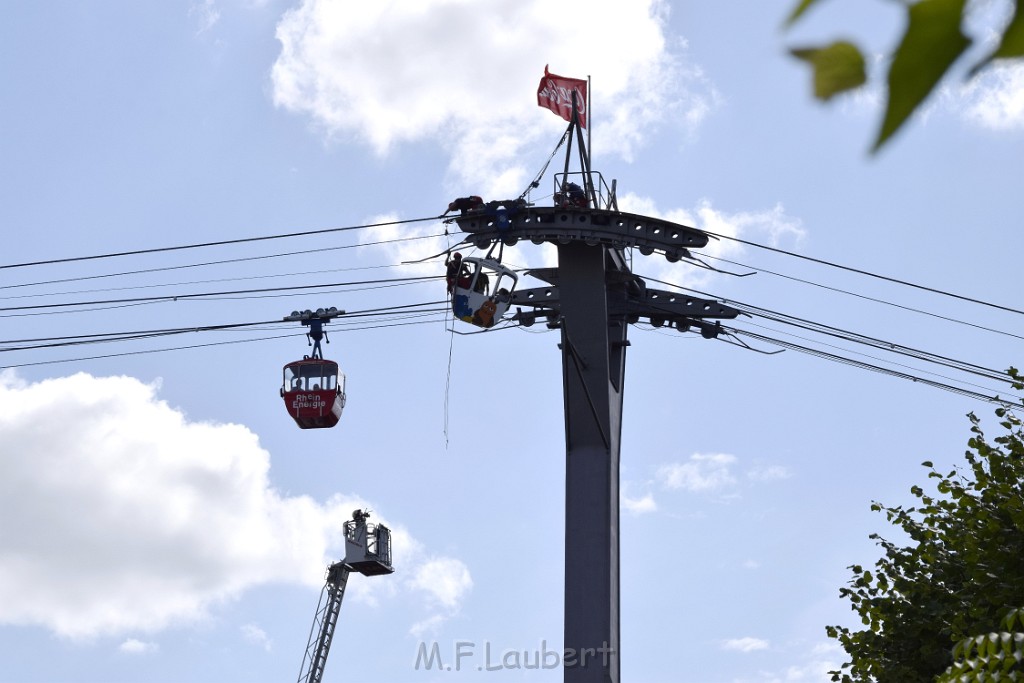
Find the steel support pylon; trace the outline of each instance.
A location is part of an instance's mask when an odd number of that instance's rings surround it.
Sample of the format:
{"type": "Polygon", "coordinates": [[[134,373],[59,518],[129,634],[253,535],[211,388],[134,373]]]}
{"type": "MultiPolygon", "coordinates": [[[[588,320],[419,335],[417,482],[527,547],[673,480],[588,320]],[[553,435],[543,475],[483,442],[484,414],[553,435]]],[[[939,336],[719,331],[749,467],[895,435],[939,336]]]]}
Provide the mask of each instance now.
{"type": "Polygon", "coordinates": [[[512,246],[522,239],[558,245],[559,268],[530,269],[529,274],[546,283],[543,287],[514,290],[511,303],[518,310],[510,319],[528,327],[541,318],[561,328],[566,447],[564,654],[563,671],[565,683],[619,683],[620,677],[619,469],[627,325],[645,319],[654,327],[670,326],[681,332],[694,332],[712,340],[723,330],[715,320],[736,318],[741,311],[715,300],[648,288],[645,281],[630,272],[623,250],[635,249],[645,256],[658,251],[670,262],[693,259],[690,249],[707,246],[707,233],[656,218],[619,212],[613,196],[593,207],[536,207],[517,204],[517,199],[491,203],[463,211],[455,220],[477,248],[484,249],[498,242],[512,246]]]}
{"type": "Polygon", "coordinates": [[[610,319],[609,309],[625,310],[626,292],[624,266],[612,248],[573,242],[558,246],[566,447],[564,679],[566,683],[616,683],[620,680],[619,559],[619,461],[627,321],[610,319]]]}

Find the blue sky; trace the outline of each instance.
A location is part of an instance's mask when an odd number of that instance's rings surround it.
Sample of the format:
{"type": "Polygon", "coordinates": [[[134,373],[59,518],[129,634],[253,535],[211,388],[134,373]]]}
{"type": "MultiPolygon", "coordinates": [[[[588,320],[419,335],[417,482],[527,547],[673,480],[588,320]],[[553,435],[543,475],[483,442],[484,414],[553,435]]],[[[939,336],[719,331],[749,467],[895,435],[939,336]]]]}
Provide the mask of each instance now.
{"type": "MultiPolygon", "coordinates": [[[[1018,307],[1020,164],[1024,143],[1024,68],[1000,68],[969,84],[956,72],[891,144],[869,156],[885,94],[871,85],[823,107],[810,98],[810,75],[786,48],[850,36],[861,42],[877,77],[902,28],[895,3],[825,3],[787,33],[780,28],[791,2],[703,3],[380,2],[359,9],[338,0],[211,0],[191,3],[13,3],[0,27],[3,105],[0,109],[0,265],[432,217],[457,196],[517,197],[547,159],[565,124],[535,103],[542,70],[593,79],[593,167],[617,182],[622,208],[1007,307],[1018,307]]],[[[564,451],[558,336],[540,326],[454,336],[442,314],[405,319],[390,314],[378,328],[359,318],[332,324],[326,353],[348,374],[348,406],[335,430],[299,431],[278,397],[281,366],[309,351],[299,327],[285,324],[98,345],[4,351],[0,363],[0,681],[286,680],[297,675],[326,564],[342,556],[341,526],[355,507],[368,507],[394,530],[395,575],[351,580],[326,673],[327,680],[561,680],[558,669],[479,671],[485,654],[561,647],[564,451]],[[418,646],[436,643],[449,661],[458,642],[475,644],[461,672],[415,669],[418,646]]],[[[818,681],[844,657],[824,636],[824,625],[854,621],[838,594],[852,563],[872,563],[878,553],[867,534],[886,529],[870,502],[906,503],[930,459],[941,469],[959,462],[968,434],[967,412],[992,415],[984,401],[790,351],[773,356],[642,324],[630,330],[622,448],[622,678],[696,683],[818,681]]],[[[279,320],[293,310],[329,306],[358,312],[443,300],[444,283],[384,283],[246,295],[209,293],[444,274],[441,261],[402,265],[441,252],[460,238],[456,227],[428,221],[253,243],[0,270],[0,339],[9,340],[279,320]],[[14,307],[200,293],[180,300],[10,310],[14,307]]],[[[1020,363],[1021,316],[721,239],[702,253],[743,279],[635,253],[633,270],[643,276],[998,370],[1020,363]]],[[[754,317],[735,326],[909,372],[1006,394],[998,383],[754,317]]],[[[981,55],[1004,3],[980,3],[973,29],[981,55]]],[[[550,247],[506,249],[505,261],[518,267],[552,265],[550,247]]],[[[530,198],[550,203],[549,176],[530,198]]]]}

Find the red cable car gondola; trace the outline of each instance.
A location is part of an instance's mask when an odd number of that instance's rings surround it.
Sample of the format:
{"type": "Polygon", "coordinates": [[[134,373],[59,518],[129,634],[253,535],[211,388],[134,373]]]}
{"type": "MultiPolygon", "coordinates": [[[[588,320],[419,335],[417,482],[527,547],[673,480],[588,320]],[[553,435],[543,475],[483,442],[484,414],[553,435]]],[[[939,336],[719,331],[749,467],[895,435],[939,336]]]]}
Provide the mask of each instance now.
{"type": "Polygon", "coordinates": [[[328,428],[333,427],[338,423],[346,402],[345,377],[336,362],[323,359],[319,340],[324,339],[323,322],[342,313],[334,308],[325,310],[295,312],[284,319],[299,321],[310,327],[309,337],[313,344],[313,354],[285,365],[283,369],[283,381],[280,392],[289,414],[301,429],[328,428]]]}
{"type": "Polygon", "coordinates": [[[346,402],[345,385],[345,377],[335,362],[318,358],[311,358],[286,364],[283,370],[284,375],[281,394],[290,415],[302,429],[334,427],[338,422],[346,402]]]}

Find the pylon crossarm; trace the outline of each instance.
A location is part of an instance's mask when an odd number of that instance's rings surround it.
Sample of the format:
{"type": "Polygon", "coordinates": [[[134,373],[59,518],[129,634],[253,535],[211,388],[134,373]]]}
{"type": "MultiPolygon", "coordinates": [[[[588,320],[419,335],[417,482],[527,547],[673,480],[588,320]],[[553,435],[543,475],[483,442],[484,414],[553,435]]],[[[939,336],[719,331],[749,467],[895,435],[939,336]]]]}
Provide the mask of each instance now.
{"type": "Polygon", "coordinates": [[[655,218],[592,208],[530,207],[506,209],[499,219],[494,210],[486,209],[471,211],[454,219],[462,230],[470,235],[469,240],[481,250],[498,241],[510,246],[526,238],[536,244],[547,242],[558,244],[580,241],[592,246],[603,245],[619,248],[637,248],[644,256],[660,251],[672,262],[692,258],[688,249],[706,247],[710,237],[702,231],[655,218]]]}
{"type": "Polygon", "coordinates": [[[511,306],[528,306],[538,308],[551,308],[557,310],[559,303],[559,288],[555,286],[543,287],[517,290],[513,293],[511,306]]]}
{"type": "Polygon", "coordinates": [[[628,312],[645,317],[655,317],[672,318],[676,317],[730,319],[736,318],[740,314],[739,310],[713,300],[694,297],[674,292],[650,289],[645,289],[641,295],[631,294],[628,303],[628,312]]]}
{"type": "MultiPolygon", "coordinates": [[[[705,299],[667,291],[649,289],[642,287],[628,293],[624,305],[613,303],[609,304],[608,313],[610,317],[623,317],[630,323],[638,322],[642,317],[648,319],[658,327],[670,321],[682,329],[701,326],[697,323],[704,319],[734,319],[740,314],[739,310],[710,299],[705,299]]],[[[558,314],[561,304],[559,287],[552,285],[543,287],[518,290],[514,293],[511,305],[519,308],[530,307],[535,311],[517,313],[511,318],[525,325],[531,325],[538,317],[545,316],[550,319],[558,314]]]]}

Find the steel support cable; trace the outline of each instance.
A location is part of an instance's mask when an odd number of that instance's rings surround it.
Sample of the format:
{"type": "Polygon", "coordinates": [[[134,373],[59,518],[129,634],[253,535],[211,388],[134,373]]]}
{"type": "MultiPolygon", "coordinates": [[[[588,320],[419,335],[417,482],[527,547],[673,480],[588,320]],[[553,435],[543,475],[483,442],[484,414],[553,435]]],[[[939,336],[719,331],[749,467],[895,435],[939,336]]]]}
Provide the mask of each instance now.
{"type": "Polygon", "coordinates": [[[852,342],[933,363],[990,379],[1009,382],[1010,381],[1004,373],[994,369],[887,341],[823,324],[749,305],[739,305],[746,312],[764,319],[852,342]]]}
{"type": "MultiPolygon", "coordinates": [[[[880,366],[779,339],[747,330],[723,325],[721,330],[732,335],[741,335],[750,337],[759,341],[858,368],[913,381],[954,393],[1010,407],[1020,407],[1017,403],[989,394],[983,393],[880,366]]],[[[542,330],[536,331],[524,328],[520,324],[519,329],[526,332],[536,334],[547,334],[552,330],[542,330]]],[[[849,352],[870,358],[874,357],[854,351],[849,352]]],[[[919,372],[945,377],[925,370],[919,372]]],[[[1010,395],[1015,399],[1024,401],[1024,397],[1010,395]]],[[[980,385],[964,382],[969,385],[984,388],[980,385]]],[[[846,350],[836,346],[825,344],[841,350],[846,350]]],[[[650,331],[659,332],[656,327],[650,331]]],[[[881,362],[892,362],[877,359],[881,362]]],[[[910,367],[897,364],[903,367],[910,367]]]]}
{"type": "MultiPolygon", "coordinates": [[[[783,314],[774,315],[767,311],[756,312],[757,317],[825,335],[883,350],[958,370],[981,377],[1011,383],[1011,379],[1003,372],[968,362],[863,335],[822,324],[783,314]]],[[[749,307],[751,312],[757,311],[757,307],[749,307]]]]}
{"type": "MultiPolygon", "coordinates": [[[[403,321],[400,318],[398,322],[382,322],[378,324],[369,324],[358,328],[341,330],[345,332],[363,332],[363,331],[415,325],[431,324],[439,322],[444,323],[446,318],[440,317],[438,318],[432,318],[428,320],[403,321]]],[[[434,311],[435,314],[442,312],[440,311],[434,311]]]]}
{"type": "MultiPolygon", "coordinates": [[[[363,286],[346,286],[336,289],[326,289],[319,291],[317,295],[338,294],[349,294],[357,292],[365,292],[369,291],[378,292],[389,289],[414,285],[420,282],[414,279],[409,281],[394,281],[395,279],[387,279],[379,282],[373,281],[371,285],[363,286]]],[[[239,294],[235,295],[221,295],[217,293],[200,295],[191,299],[197,301],[232,301],[272,299],[277,298],[289,298],[294,297],[295,293],[260,293],[248,295],[239,294]]],[[[421,276],[427,281],[441,276],[421,276]]]]}
{"type": "Polygon", "coordinates": [[[749,314],[796,327],[806,329],[861,344],[953,368],[987,378],[1009,383],[1011,381],[1002,371],[955,359],[850,331],[737,301],[714,296],[709,293],[653,278],[643,278],[654,282],[715,299],[749,314]]]}
{"type": "Polygon", "coordinates": [[[114,304],[163,302],[212,297],[247,294],[324,289],[331,287],[344,287],[360,285],[375,284],[423,282],[443,278],[442,274],[435,276],[423,276],[404,278],[389,278],[377,280],[370,280],[293,286],[289,287],[262,288],[239,290],[144,297],[47,304],[42,304],[8,307],[0,307],[0,311],[18,311],[65,308],[76,306],[88,306],[114,304]]]}
{"type": "Polygon", "coordinates": [[[566,142],[572,130],[571,124],[564,133],[562,137],[556,145],[548,159],[544,164],[541,170],[534,179],[517,199],[522,200],[529,194],[531,189],[539,188],[540,181],[544,175],[551,162],[559,150],[566,142]]]}
{"type": "Polygon", "coordinates": [[[120,257],[188,250],[216,246],[222,246],[290,238],[318,235],[396,225],[442,220],[444,215],[382,222],[295,232],[263,236],[213,241],[207,242],[106,253],[86,256],[72,257],[0,265],[0,270],[21,268],[35,266],[87,261],[120,257]]]}
{"type": "MultiPolygon", "coordinates": [[[[138,355],[184,350],[279,339],[298,336],[304,333],[297,331],[284,334],[252,338],[253,339],[232,340],[154,349],[147,349],[99,355],[12,364],[0,365],[0,370],[36,366],[87,361],[138,355]]],[[[432,324],[444,321],[441,319],[433,320],[378,324],[365,326],[361,328],[345,330],[345,332],[357,332],[402,326],[432,324]]]]}
{"type": "Polygon", "coordinates": [[[998,334],[1024,340],[1024,336],[950,317],[908,306],[835,287],[762,268],[742,263],[728,259],[700,252],[692,252],[703,257],[750,269],[762,273],[766,273],[781,278],[839,293],[877,303],[955,323],[998,334]]]}
{"type": "Polygon", "coordinates": [[[0,347],[0,353],[33,350],[79,346],[108,343],[115,343],[172,336],[192,332],[209,331],[196,329],[192,330],[172,331],[156,333],[131,335],[72,341],[55,342],[20,346],[0,347]]]}
{"type": "Polygon", "coordinates": [[[936,294],[1009,312],[1024,315],[1024,310],[1017,309],[973,298],[891,277],[878,274],[865,270],[840,264],[830,261],[800,254],[727,235],[701,230],[706,234],[769,251],[786,255],[853,273],[859,274],[889,282],[906,286],[936,294]]]}
{"type": "MultiPolygon", "coordinates": [[[[887,363],[899,367],[967,385],[991,391],[991,387],[960,379],[903,363],[832,344],[818,340],[751,322],[745,323],[770,332],[784,335],[810,343],[820,345],[880,362],[887,363]]],[[[984,376],[985,379],[1002,380],[1006,378],[1005,372],[1003,377],[996,377],[984,376]]],[[[951,367],[951,369],[964,371],[959,368],[951,367]]]]}
{"type": "Polygon", "coordinates": [[[79,357],[75,358],[28,362],[16,364],[11,364],[0,366],[0,370],[4,369],[46,365],[121,357],[148,354],[170,351],[209,347],[269,340],[297,336],[300,332],[292,332],[285,334],[253,338],[244,340],[232,340],[158,349],[147,349],[92,356],[79,357]]]}
{"type": "MultiPolygon", "coordinates": [[[[314,249],[240,258],[122,272],[7,285],[0,285],[0,290],[73,282],[184,269],[189,268],[300,255],[410,241],[435,238],[445,236],[442,234],[429,235],[314,249]]],[[[406,265],[401,263],[372,266],[292,272],[276,274],[244,276],[229,278],[219,278],[178,283],[153,284],[122,287],[100,288],[67,292],[53,292],[0,297],[1,300],[99,292],[154,288],[164,286],[182,286],[188,284],[200,284],[304,275],[399,267],[406,265]]]]}
{"type": "Polygon", "coordinates": [[[259,325],[268,325],[268,322],[243,324],[208,326],[149,331],[142,331],[135,333],[126,333],[115,335],[91,335],[92,338],[85,338],[48,341],[44,343],[24,343],[18,346],[12,346],[0,347],[0,352],[24,351],[108,343],[115,343],[201,332],[220,331],[238,331],[245,327],[259,325]]]}
{"type": "MultiPolygon", "coordinates": [[[[731,334],[743,335],[759,341],[860,368],[905,379],[962,395],[993,403],[998,403],[1011,408],[1020,404],[1002,398],[951,385],[883,367],[794,343],[778,339],[747,330],[726,326],[721,328],[731,334]]],[[[1024,399],[1018,396],[1012,396],[1019,401],[1024,399]]]]}
{"type": "Polygon", "coordinates": [[[920,360],[988,379],[1008,383],[1012,383],[1005,373],[971,363],[869,337],[811,321],[807,321],[784,314],[770,315],[763,309],[725,300],[744,312],[764,319],[851,342],[860,344],[899,355],[920,360]],[[804,321],[808,324],[802,324],[793,320],[804,321]]]}
{"type": "Polygon", "coordinates": [[[437,301],[424,302],[413,304],[405,304],[369,309],[362,311],[357,311],[347,312],[341,319],[350,319],[364,317],[370,317],[402,310],[406,310],[419,307],[432,306],[442,306],[442,308],[428,310],[432,312],[439,312],[448,309],[447,301],[443,300],[435,300],[437,301]]]}
{"type": "Polygon", "coordinates": [[[300,271],[263,275],[258,275],[162,283],[76,290],[6,296],[0,296],[0,301],[7,301],[19,299],[36,299],[48,297],[66,296],[110,292],[117,292],[175,287],[255,280],[260,280],[344,272],[350,272],[364,270],[376,270],[401,267],[405,264],[384,264],[376,266],[363,266],[348,268],[327,269],[308,271],[300,271]]]}
{"type": "Polygon", "coordinates": [[[57,315],[104,311],[148,305],[161,302],[151,302],[129,303],[117,305],[98,306],[91,308],[86,308],[70,310],[32,312],[0,314],[0,318],[13,318],[57,315]]]}
{"type": "MultiPolygon", "coordinates": [[[[991,395],[921,377],[835,354],[749,331],[729,326],[722,326],[722,330],[730,334],[747,336],[762,342],[778,346],[842,364],[920,383],[954,393],[1010,407],[1020,407],[1017,403],[991,395]]],[[[548,334],[552,330],[530,330],[519,325],[519,329],[527,333],[540,334],[548,334]]],[[[1012,396],[1019,400],[1024,400],[1024,397],[1012,396]]],[[[659,332],[658,328],[651,328],[651,331],[659,332]]],[[[984,387],[971,383],[965,382],[972,386],[984,387]]],[[[922,370],[926,374],[937,374],[922,370]]],[[[864,355],[853,351],[849,352],[864,355]]]]}
{"type": "MultiPolygon", "coordinates": [[[[124,308],[173,302],[180,298],[185,298],[190,301],[210,301],[225,300],[232,301],[294,297],[294,293],[286,294],[264,294],[249,296],[219,296],[203,294],[193,297],[158,298],[130,303],[99,305],[88,308],[76,308],[69,310],[46,310],[34,312],[18,313],[0,313],[0,318],[10,318],[61,315],[114,310],[124,308]]],[[[379,281],[385,284],[376,284],[372,286],[358,287],[350,287],[346,286],[340,289],[328,289],[319,291],[320,295],[340,293],[349,294],[354,292],[375,291],[414,284],[414,282],[392,282],[388,279],[379,281]]],[[[432,276],[425,276],[428,280],[432,276]]]]}
{"type": "MultiPolygon", "coordinates": [[[[20,346],[0,347],[0,352],[19,351],[103,343],[118,342],[199,332],[243,330],[241,329],[275,324],[279,325],[286,321],[273,320],[256,322],[208,325],[108,333],[100,333],[54,337],[11,340],[1,340],[0,344],[12,345],[19,344],[20,346]]],[[[343,317],[336,319],[334,329],[350,326],[342,321],[349,319],[394,315],[397,311],[403,311],[402,315],[409,317],[442,312],[448,308],[421,308],[446,303],[442,301],[433,301],[348,312],[343,317]],[[422,310],[409,310],[418,308],[422,310]]]]}
{"type": "MultiPolygon", "coordinates": [[[[399,321],[430,317],[451,310],[446,306],[439,308],[427,308],[419,310],[412,310],[399,313],[393,313],[385,311],[379,313],[367,314],[366,318],[373,317],[393,321],[399,321]]],[[[349,331],[344,328],[353,327],[359,329],[363,329],[368,321],[364,320],[346,322],[343,318],[336,318],[331,320],[332,328],[327,331],[349,331]]],[[[254,331],[272,331],[278,329],[281,321],[276,321],[267,325],[257,325],[245,330],[213,330],[214,332],[231,333],[242,333],[254,331]]],[[[356,316],[361,318],[364,316],[356,316]]]]}

